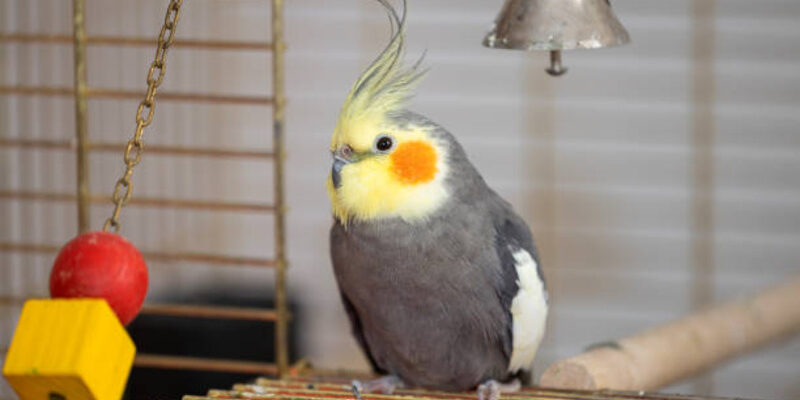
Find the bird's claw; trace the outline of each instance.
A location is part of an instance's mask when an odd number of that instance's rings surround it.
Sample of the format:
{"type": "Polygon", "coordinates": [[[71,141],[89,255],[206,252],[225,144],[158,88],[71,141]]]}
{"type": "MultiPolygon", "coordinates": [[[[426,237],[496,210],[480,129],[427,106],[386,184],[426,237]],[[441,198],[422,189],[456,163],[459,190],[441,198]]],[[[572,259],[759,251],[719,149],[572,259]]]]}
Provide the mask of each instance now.
{"type": "Polygon", "coordinates": [[[351,389],[354,395],[356,400],[362,400],[361,393],[362,389],[362,385],[360,381],[354,379],[351,383],[351,389]]]}
{"type": "Polygon", "coordinates": [[[401,379],[394,375],[388,375],[370,381],[362,382],[355,379],[352,383],[352,389],[357,400],[361,400],[360,393],[378,393],[390,395],[398,388],[406,387],[405,386],[401,379]]]}
{"type": "Polygon", "coordinates": [[[521,384],[518,378],[508,383],[501,383],[492,379],[480,384],[477,389],[478,400],[499,400],[501,393],[511,393],[519,391],[521,388],[521,384]]]}
{"type": "Polygon", "coordinates": [[[479,385],[477,389],[478,400],[499,400],[500,396],[500,391],[498,382],[494,380],[491,380],[479,385]]]}

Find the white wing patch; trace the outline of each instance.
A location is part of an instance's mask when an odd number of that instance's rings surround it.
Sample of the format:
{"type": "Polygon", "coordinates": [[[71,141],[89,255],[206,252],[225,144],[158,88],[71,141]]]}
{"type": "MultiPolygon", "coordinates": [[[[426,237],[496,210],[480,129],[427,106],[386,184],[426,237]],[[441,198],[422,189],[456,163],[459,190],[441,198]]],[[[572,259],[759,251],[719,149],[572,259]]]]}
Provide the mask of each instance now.
{"type": "Polygon", "coordinates": [[[538,274],[536,262],[526,250],[511,248],[518,277],[518,291],[511,304],[513,343],[513,349],[508,368],[509,372],[514,373],[521,369],[530,369],[535,356],[544,334],[547,311],[546,295],[543,283],[538,274]]]}

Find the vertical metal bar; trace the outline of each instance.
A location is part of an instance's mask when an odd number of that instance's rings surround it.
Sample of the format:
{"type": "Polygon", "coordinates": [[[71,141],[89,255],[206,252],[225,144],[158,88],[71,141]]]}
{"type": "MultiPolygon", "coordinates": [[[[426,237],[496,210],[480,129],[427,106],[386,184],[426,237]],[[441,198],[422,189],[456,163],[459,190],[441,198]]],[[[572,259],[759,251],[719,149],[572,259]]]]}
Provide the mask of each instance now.
{"type": "Polygon", "coordinates": [[[87,231],[90,225],[89,216],[89,207],[90,201],[88,167],[87,106],[86,38],[85,21],[85,0],[73,0],[73,39],[74,57],[75,115],[77,146],[77,184],[78,228],[79,233],[87,231]]]}
{"type": "Polygon", "coordinates": [[[288,340],[288,312],[286,278],[286,270],[288,266],[285,254],[285,232],[284,177],[284,163],[285,159],[284,142],[285,99],[284,86],[284,56],[285,46],[283,32],[283,0],[272,0],[272,39],[273,45],[272,64],[272,74],[274,98],[273,115],[274,188],[275,202],[275,243],[276,261],[275,298],[277,317],[275,328],[276,363],[280,377],[286,377],[289,369],[288,340]]]}
{"type": "MultiPolygon", "coordinates": [[[[691,260],[693,273],[692,304],[695,309],[706,306],[713,301],[714,293],[713,280],[715,259],[714,248],[714,154],[715,118],[713,109],[715,96],[714,51],[715,37],[714,20],[715,0],[705,0],[692,2],[693,35],[692,54],[692,153],[691,242],[691,260]]],[[[696,394],[709,395],[713,392],[713,377],[708,375],[696,381],[694,390],[696,394]]]]}

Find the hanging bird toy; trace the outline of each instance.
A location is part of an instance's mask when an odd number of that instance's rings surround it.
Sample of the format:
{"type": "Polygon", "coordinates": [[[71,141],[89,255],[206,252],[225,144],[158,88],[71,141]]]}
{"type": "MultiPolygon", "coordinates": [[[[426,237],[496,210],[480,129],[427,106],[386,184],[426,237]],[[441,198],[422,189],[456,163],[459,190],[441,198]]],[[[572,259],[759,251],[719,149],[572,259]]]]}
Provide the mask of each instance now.
{"type": "Polygon", "coordinates": [[[3,375],[22,400],[120,400],[137,350],[124,327],[139,313],[147,291],[148,275],[144,259],[136,247],[119,235],[121,210],[131,197],[133,169],[141,161],[144,129],[153,121],[156,92],[165,75],[167,50],[173,42],[183,0],[171,0],[158,38],[156,54],[147,74],[147,91],[137,110],[136,117],[137,124],[134,136],[128,143],[124,154],[125,172],[116,184],[112,198],[115,210],[105,223],[103,231],[83,233],[64,245],[54,263],[50,278],[50,299],[33,299],[25,303],[4,364],[3,375]]]}

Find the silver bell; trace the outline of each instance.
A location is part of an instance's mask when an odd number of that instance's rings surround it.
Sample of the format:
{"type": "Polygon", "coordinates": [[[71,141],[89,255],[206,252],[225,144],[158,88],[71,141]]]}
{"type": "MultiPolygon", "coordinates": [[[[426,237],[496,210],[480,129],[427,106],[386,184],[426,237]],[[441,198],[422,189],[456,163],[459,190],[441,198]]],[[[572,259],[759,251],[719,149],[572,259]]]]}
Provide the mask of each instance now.
{"type": "Polygon", "coordinates": [[[629,34],[613,13],[608,0],[506,0],[496,20],[493,28],[483,41],[484,47],[526,50],[545,50],[551,52],[551,65],[546,71],[555,77],[563,74],[567,71],[561,64],[561,50],[578,49],[592,49],[622,45],[630,42],[629,34]]]}

